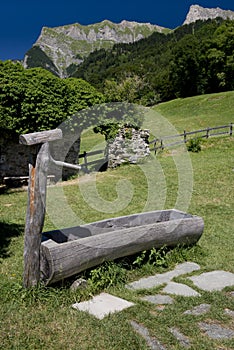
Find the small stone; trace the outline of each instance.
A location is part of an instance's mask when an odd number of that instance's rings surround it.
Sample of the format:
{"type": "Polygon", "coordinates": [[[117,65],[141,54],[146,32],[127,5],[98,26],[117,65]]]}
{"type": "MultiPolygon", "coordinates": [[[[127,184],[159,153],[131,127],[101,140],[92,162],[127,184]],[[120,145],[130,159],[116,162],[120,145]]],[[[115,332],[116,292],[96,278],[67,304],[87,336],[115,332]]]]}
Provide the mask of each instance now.
{"type": "Polygon", "coordinates": [[[174,327],[170,329],[170,331],[175,337],[179,342],[181,346],[186,347],[184,348],[189,348],[190,346],[190,342],[188,338],[189,337],[187,337],[180,332],[176,327],[174,327]]]}
{"type": "Polygon", "coordinates": [[[189,277],[190,280],[199,288],[206,291],[212,291],[216,290],[220,291],[225,287],[234,285],[234,274],[230,272],[222,271],[223,270],[219,271],[213,271],[205,273],[200,274],[202,275],[189,277]]]}
{"type": "Polygon", "coordinates": [[[87,288],[88,282],[84,279],[80,278],[76,280],[75,280],[70,287],[70,289],[74,291],[78,289],[83,289],[87,288]]]}
{"type": "Polygon", "coordinates": [[[234,331],[231,329],[222,327],[222,326],[215,324],[211,324],[203,322],[200,322],[199,325],[200,329],[204,331],[207,335],[208,336],[213,339],[230,339],[234,337],[234,331]]]}
{"type": "Polygon", "coordinates": [[[227,308],[223,311],[227,314],[227,315],[232,317],[233,319],[234,317],[234,311],[227,308]]]}
{"type": "Polygon", "coordinates": [[[163,290],[164,293],[172,294],[176,295],[187,296],[200,296],[200,294],[188,286],[180,283],[173,282],[169,282],[165,288],[163,290]]]}
{"type": "Polygon", "coordinates": [[[148,295],[141,298],[141,300],[147,301],[152,303],[155,304],[172,304],[174,301],[170,296],[157,294],[158,295],[148,295]]]}
{"type": "Polygon", "coordinates": [[[165,305],[157,305],[156,308],[158,311],[163,311],[165,309],[165,305]]]}
{"type": "Polygon", "coordinates": [[[234,297],[234,291],[229,292],[227,294],[229,295],[227,296],[234,297]]]}
{"type": "Polygon", "coordinates": [[[185,314],[197,316],[200,315],[207,313],[210,309],[211,305],[209,304],[201,304],[197,306],[190,310],[187,310],[183,313],[185,314]]]}
{"type": "MultiPolygon", "coordinates": [[[[158,316],[159,315],[158,311],[154,310],[150,310],[149,313],[153,316],[158,316]]],[[[159,309],[159,311],[160,311],[160,310],[159,309]]]]}
{"type": "Polygon", "coordinates": [[[150,336],[147,328],[141,325],[134,321],[130,321],[130,322],[132,326],[135,330],[138,333],[146,340],[147,344],[151,350],[166,350],[166,349],[158,340],[153,337],[150,336]]]}

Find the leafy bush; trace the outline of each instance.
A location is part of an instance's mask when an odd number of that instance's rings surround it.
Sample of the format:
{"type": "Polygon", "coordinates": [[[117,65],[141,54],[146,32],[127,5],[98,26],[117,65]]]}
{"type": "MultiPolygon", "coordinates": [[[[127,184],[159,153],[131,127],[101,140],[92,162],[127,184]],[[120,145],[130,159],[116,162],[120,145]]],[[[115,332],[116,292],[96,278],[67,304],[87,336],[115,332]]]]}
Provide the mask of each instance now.
{"type": "Polygon", "coordinates": [[[199,256],[200,258],[205,254],[199,245],[187,246],[182,245],[178,245],[172,249],[168,247],[164,246],[157,249],[154,247],[150,250],[146,251],[142,251],[135,259],[132,264],[140,268],[144,265],[148,264],[157,267],[162,268],[166,268],[171,267],[176,264],[191,260],[195,261],[199,256]]]}
{"type": "Polygon", "coordinates": [[[194,138],[196,139],[191,139],[187,142],[186,147],[187,145],[187,150],[192,152],[197,153],[201,151],[201,138],[194,138]]]}
{"type": "MultiPolygon", "coordinates": [[[[10,130],[16,133],[26,133],[52,129],[56,127],[79,111],[91,106],[105,102],[104,96],[88,83],[81,79],[72,78],[68,79],[61,79],[55,76],[51,73],[41,68],[24,69],[21,64],[8,61],[4,62],[0,62],[0,78],[1,82],[0,93],[0,128],[3,130],[10,130]]],[[[79,119],[77,115],[77,122],[81,130],[90,124],[90,115],[83,114],[79,119]]]]}
{"type": "Polygon", "coordinates": [[[120,129],[120,124],[116,122],[108,121],[104,124],[100,125],[94,127],[93,129],[95,133],[100,133],[105,136],[105,140],[108,141],[113,140],[116,136],[118,133],[120,129]]]}
{"type": "Polygon", "coordinates": [[[93,290],[95,291],[110,287],[116,285],[120,284],[124,284],[126,281],[127,273],[128,272],[119,265],[113,262],[104,262],[102,265],[90,271],[89,283],[91,284],[93,290]]]}
{"type": "Polygon", "coordinates": [[[135,265],[138,267],[140,267],[144,265],[144,264],[148,264],[160,267],[168,267],[167,258],[167,251],[165,247],[160,247],[162,248],[157,249],[153,247],[151,250],[147,251],[146,250],[140,253],[137,257],[133,263],[133,265],[135,265]]]}

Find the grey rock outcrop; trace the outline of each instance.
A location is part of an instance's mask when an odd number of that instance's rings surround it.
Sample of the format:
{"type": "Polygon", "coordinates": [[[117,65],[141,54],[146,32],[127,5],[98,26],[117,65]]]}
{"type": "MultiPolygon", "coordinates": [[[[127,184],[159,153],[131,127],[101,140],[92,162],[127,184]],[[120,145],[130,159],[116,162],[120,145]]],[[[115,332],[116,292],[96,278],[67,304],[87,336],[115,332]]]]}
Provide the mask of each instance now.
{"type": "Polygon", "coordinates": [[[224,10],[217,7],[218,8],[204,8],[198,5],[191,5],[189,11],[183,24],[189,24],[197,21],[198,20],[203,20],[214,19],[218,17],[220,17],[224,19],[234,19],[234,11],[228,10],[224,10]]]}
{"type": "Polygon", "coordinates": [[[102,22],[90,25],[86,25],[74,24],[51,28],[43,27],[39,37],[31,49],[25,55],[23,64],[26,69],[35,66],[42,66],[49,69],[61,77],[66,77],[69,75],[66,69],[73,65],[79,65],[85,57],[95,50],[103,48],[107,49],[118,43],[131,43],[147,37],[156,31],[159,32],[163,32],[165,28],[147,23],[143,23],[131,22],[124,20],[121,23],[117,24],[107,20],[102,21],[102,22]]]}

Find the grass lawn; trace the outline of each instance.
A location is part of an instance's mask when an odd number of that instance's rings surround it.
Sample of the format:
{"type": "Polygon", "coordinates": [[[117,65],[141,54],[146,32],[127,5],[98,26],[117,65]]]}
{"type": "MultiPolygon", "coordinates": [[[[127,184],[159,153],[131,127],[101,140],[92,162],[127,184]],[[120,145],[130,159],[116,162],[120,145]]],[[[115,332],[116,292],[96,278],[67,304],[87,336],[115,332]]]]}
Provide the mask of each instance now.
{"type": "MultiPolygon", "coordinates": [[[[146,291],[133,292],[125,288],[123,283],[111,284],[105,288],[100,284],[105,276],[100,278],[99,287],[91,284],[88,290],[70,291],[68,282],[51,287],[40,287],[33,290],[22,289],[23,257],[23,235],[27,198],[27,192],[10,190],[1,194],[0,221],[1,236],[0,245],[1,301],[0,320],[1,324],[0,335],[0,349],[75,349],[140,350],[149,349],[144,339],[136,333],[130,324],[131,319],[147,327],[152,337],[156,337],[168,349],[183,349],[169,331],[171,327],[178,327],[182,333],[189,337],[192,344],[191,349],[199,350],[230,349],[234,348],[233,340],[212,340],[202,335],[198,330],[197,321],[214,320],[221,325],[233,328],[233,319],[223,313],[224,308],[234,309],[233,300],[228,295],[229,288],[224,292],[202,292],[201,297],[175,297],[175,303],[166,306],[162,313],[155,306],[139,299],[146,291]],[[136,303],[133,307],[107,317],[100,321],[89,315],[72,309],[70,304],[87,299],[103,290],[136,303]],[[202,303],[211,303],[211,309],[208,314],[196,318],[183,314],[184,311],[202,303]]],[[[233,162],[234,156],[233,137],[211,138],[202,143],[202,151],[198,153],[189,152],[193,174],[193,186],[191,200],[188,204],[188,212],[203,217],[205,224],[204,232],[197,246],[186,249],[178,249],[168,255],[168,265],[164,267],[160,265],[160,258],[157,265],[145,263],[138,267],[132,264],[131,259],[122,259],[116,267],[126,272],[126,282],[174,267],[176,263],[188,260],[199,263],[203,272],[216,269],[234,272],[234,256],[233,252],[234,240],[233,212],[234,204],[233,188],[234,166],[233,162]]],[[[144,211],[148,196],[147,189],[148,184],[145,170],[147,163],[139,165],[128,165],[92,176],[86,175],[63,185],[48,187],[48,210],[44,230],[49,230],[56,226],[61,227],[71,226],[79,222],[90,222],[110,217],[144,211]],[[120,195],[125,197],[120,201],[120,195]]],[[[195,106],[197,102],[206,100],[203,107],[205,122],[195,108],[189,111],[188,98],[182,106],[182,100],[174,101],[175,105],[181,103],[180,111],[187,115],[197,114],[197,120],[188,117],[184,125],[191,130],[208,125],[213,126],[231,122],[232,115],[229,110],[229,104],[233,98],[233,93],[227,93],[225,97],[218,99],[215,95],[196,97],[194,103],[192,98],[190,103],[195,106]],[[227,107],[222,121],[218,121],[218,113],[214,117],[216,121],[211,123],[211,113],[206,103],[217,103],[226,99],[227,107]]],[[[179,148],[175,151],[165,150],[156,156],[156,163],[159,170],[156,174],[164,187],[158,190],[159,199],[155,201],[155,206],[161,205],[165,208],[175,208],[180,185],[175,161],[184,151],[179,148]]],[[[176,123],[176,105],[170,113],[173,102],[156,107],[173,123],[176,123]]],[[[182,118],[176,125],[179,131],[184,129],[182,118]]],[[[147,292],[152,294],[161,291],[157,288],[147,292]]]]}
{"type": "Polygon", "coordinates": [[[162,103],[153,108],[154,110],[161,114],[171,122],[179,132],[196,130],[211,127],[224,125],[233,123],[234,97],[234,91],[229,91],[231,92],[218,93],[187,98],[173,100],[166,103],[162,103]]]}

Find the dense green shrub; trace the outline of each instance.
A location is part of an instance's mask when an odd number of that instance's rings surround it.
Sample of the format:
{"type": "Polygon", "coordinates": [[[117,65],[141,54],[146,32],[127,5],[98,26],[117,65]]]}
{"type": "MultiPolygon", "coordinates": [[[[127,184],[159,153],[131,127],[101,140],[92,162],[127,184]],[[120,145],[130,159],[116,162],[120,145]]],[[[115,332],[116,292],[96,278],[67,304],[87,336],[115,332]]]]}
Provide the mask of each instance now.
{"type": "MultiPolygon", "coordinates": [[[[18,133],[25,133],[53,129],[77,112],[88,107],[105,102],[104,96],[88,83],[80,79],[73,78],[67,79],[60,79],[42,68],[34,68],[26,70],[18,63],[14,63],[10,61],[0,62],[0,78],[1,82],[0,89],[0,128],[4,130],[10,130],[18,133]]],[[[77,120],[81,128],[90,122],[84,118],[89,116],[82,113],[82,120],[77,120]]]]}
{"type": "Polygon", "coordinates": [[[186,143],[187,149],[187,150],[192,152],[197,153],[201,151],[201,138],[193,138],[195,139],[191,139],[186,143]]]}

